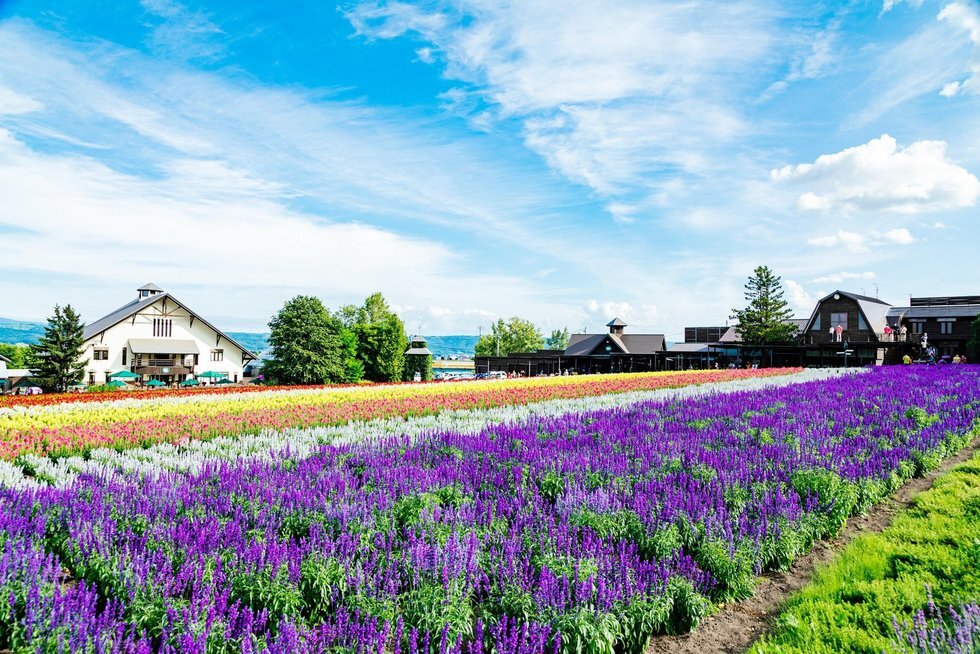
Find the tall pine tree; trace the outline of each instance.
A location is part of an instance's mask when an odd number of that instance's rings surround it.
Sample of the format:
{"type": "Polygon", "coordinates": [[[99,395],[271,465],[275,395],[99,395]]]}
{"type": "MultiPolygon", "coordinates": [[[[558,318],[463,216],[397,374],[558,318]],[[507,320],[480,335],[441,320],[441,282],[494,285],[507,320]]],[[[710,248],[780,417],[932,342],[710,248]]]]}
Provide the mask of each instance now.
{"type": "Polygon", "coordinates": [[[83,324],[80,316],[69,304],[62,308],[56,304],[53,316],[49,318],[43,335],[33,347],[35,355],[39,361],[39,374],[42,386],[50,390],[65,391],[68,387],[81,381],[84,375],[85,363],[82,359],[84,352],[83,324]]]}
{"type": "Polygon", "coordinates": [[[789,321],[793,315],[785,298],[780,277],[775,275],[767,266],[761,266],[756,268],[745,286],[745,298],[749,305],[742,309],[733,309],[732,319],[738,321],[738,330],[743,342],[752,345],[762,345],[792,342],[797,332],[796,326],[789,321]]]}

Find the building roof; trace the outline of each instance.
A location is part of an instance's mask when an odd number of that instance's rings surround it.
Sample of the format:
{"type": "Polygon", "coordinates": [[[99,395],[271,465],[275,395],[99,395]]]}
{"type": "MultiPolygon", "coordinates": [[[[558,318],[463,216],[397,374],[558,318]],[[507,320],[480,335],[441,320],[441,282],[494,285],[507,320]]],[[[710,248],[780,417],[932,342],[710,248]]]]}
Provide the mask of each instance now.
{"type": "Polygon", "coordinates": [[[141,291],[148,290],[146,291],[164,292],[163,289],[152,283],[147,283],[136,290],[141,291]]]}
{"type": "Polygon", "coordinates": [[[980,303],[971,305],[929,306],[892,307],[887,313],[888,325],[896,326],[904,319],[952,318],[962,318],[975,319],[980,313],[980,303]]]}
{"type": "Polygon", "coordinates": [[[607,338],[617,345],[626,354],[643,355],[663,351],[665,343],[665,338],[663,334],[632,334],[618,335],[606,333],[602,334],[571,334],[568,346],[565,350],[563,356],[589,356],[607,338]]]}
{"type": "Polygon", "coordinates": [[[727,330],[721,337],[719,340],[720,343],[732,343],[741,342],[741,336],[737,330],[737,325],[735,326],[730,326],[727,330]]]}
{"type": "Polygon", "coordinates": [[[667,353],[697,353],[708,352],[710,349],[710,345],[706,343],[675,343],[667,349],[667,353]]]}
{"type": "Polygon", "coordinates": [[[588,356],[609,334],[571,334],[568,345],[564,352],[564,356],[588,356]]]}
{"type": "Polygon", "coordinates": [[[12,363],[12,361],[8,358],[1,354],[0,355],[0,361],[4,362],[5,363],[12,363]]]}
{"type": "Polygon", "coordinates": [[[82,337],[87,341],[139,312],[143,309],[157,302],[169,299],[181,307],[224,339],[232,344],[253,359],[257,359],[256,355],[192,310],[168,292],[162,291],[144,298],[139,298],[132,301],[90,324],[85,326],[82,337]]]}
{"type": "Polygon", "coordinates": [[[802,331],[810,329],[823,303],[838,294],[842,297],[846,297],[856,302],[869,330],[878,333],[882,332],[887,322],[887,318],[891,305],[879,299],[839,290],[837,290],[818,300],[810,317],[806,322],[802,331]]]}
{"type": "Polygon", "coordinates": [[[627,325],[625,322],[618,318],[614,318],[614,319],[605,325],[608,327],[626,327],[627,325]]]}
{"type": "Polygon", "coordinates": [[[405,355],[416,355],[431,356],[433,352],[426,347],[412,347],[405,352],[405,355]]]}

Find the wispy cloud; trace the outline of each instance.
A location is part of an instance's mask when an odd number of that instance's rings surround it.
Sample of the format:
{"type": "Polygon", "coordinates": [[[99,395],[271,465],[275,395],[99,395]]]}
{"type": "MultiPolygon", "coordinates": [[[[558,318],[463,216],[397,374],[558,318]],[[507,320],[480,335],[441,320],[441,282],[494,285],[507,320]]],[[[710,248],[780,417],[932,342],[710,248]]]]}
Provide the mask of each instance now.
{"type": "MultiPolygon", "coordinates": [[[[520,120],[526,144],[560,173],[608,198],[649,194],[679,176],[703,176],[717,167],[724,147],[749,129],[737,106],[735,89],[758,68],[772,43],[777,15],[764,4],[746,1],[707,5],[702,3],[573,2],[556,11],[553,3],[540,1],[505,3],[475,0],[440,4],[425,12],[398,2],[369,2],[358,5],[346,14],[359,33],[368,38],[393,38],[407,33],[430,43],[445,61],[445,75],[466,85],[455,97],[454,107],[473,106],[458,101],[478,93],[485,107],[475,107],[479,120],[520,120]]],[[[823,54],[814,52],[811,64],[801,63],[800,75],[807,74],[823,54]]]]}

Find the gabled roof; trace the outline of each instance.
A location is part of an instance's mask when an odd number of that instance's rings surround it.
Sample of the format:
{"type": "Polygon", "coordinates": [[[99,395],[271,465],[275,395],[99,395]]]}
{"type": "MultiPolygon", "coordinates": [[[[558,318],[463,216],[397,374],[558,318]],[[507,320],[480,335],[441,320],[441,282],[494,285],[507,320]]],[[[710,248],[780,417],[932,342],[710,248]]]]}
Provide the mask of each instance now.
{"type": "Polygon", "coordinates": [[[882,332],[886,324],[889,311],[893,306],[877,298],[873,298],[844,291],[836,290],[818,301],[809,319],[806,321],[804,331],[810,330],[822,304],[837,294],[855,301],[870,331],[878,333],[882,332]]]}
{"type": "Polygon", "coordinates": [[[608,327],[626,327],[627,325],[625,322],[618,318],[614,318],[614,319],[605,325],[608,327]]]}
{"type": "Polygon", "coordinates": [[[665,336],[662,334],[627,334],[621,337],[623,341],[628,348],[629,353],[638,355],[651,354],[658,352],[665,351],[666,347],[665,336]]]}
{"type": "Polygon", "coordinates": [[[253,359],[257,359],[257,356],[225,333],[214,326],[205,319],[178,300],[169,293],[164,291],[144,298],[140,298],[127,304],[86,326],[83,332],[83,337],[86,341],[111,328],[149,306],[157,302],[167,299],[178,305],[205,325],[253,359]]]}
{"type": "Polygon", "coordinates": [[[628,334],[620,336],[613,334],[572,334],[568,346],[565,350],[563,356],[590,356],[598,346],[608,338],[622,349],[623,353],[638,355],[650,354],[665,350],[665,337],[661,334],[628,334]]]}
{"type": "Polygon", "coordinates": [[[587,356],[592,353],[596,346],[606,338],[607,334],[570,334],[569,343],[564,352],[564,356],[587,356]]]}

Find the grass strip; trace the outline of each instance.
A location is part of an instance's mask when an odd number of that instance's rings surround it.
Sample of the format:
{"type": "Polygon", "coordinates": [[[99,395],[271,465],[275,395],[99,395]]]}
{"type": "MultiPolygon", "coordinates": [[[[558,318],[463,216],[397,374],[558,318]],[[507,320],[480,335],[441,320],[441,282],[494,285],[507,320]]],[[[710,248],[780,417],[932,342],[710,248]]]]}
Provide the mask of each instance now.
{"type": "Polygon", "coordinates": [[[928,587],[936,606],[943,608],[976,601],[980,596],[980,456],[979,452],[967,462],[936,479],[932,488],[916,497],[911,507],[899,514],[886,530],[857,537],[828,567],[821,569],[810,584],[789,600],[771,632],[759,640],[750,650],[751,654],[891,653],[911,651],[898,645],[892,620],[911,623],[917,612],[928,607],[928,587]]]}

